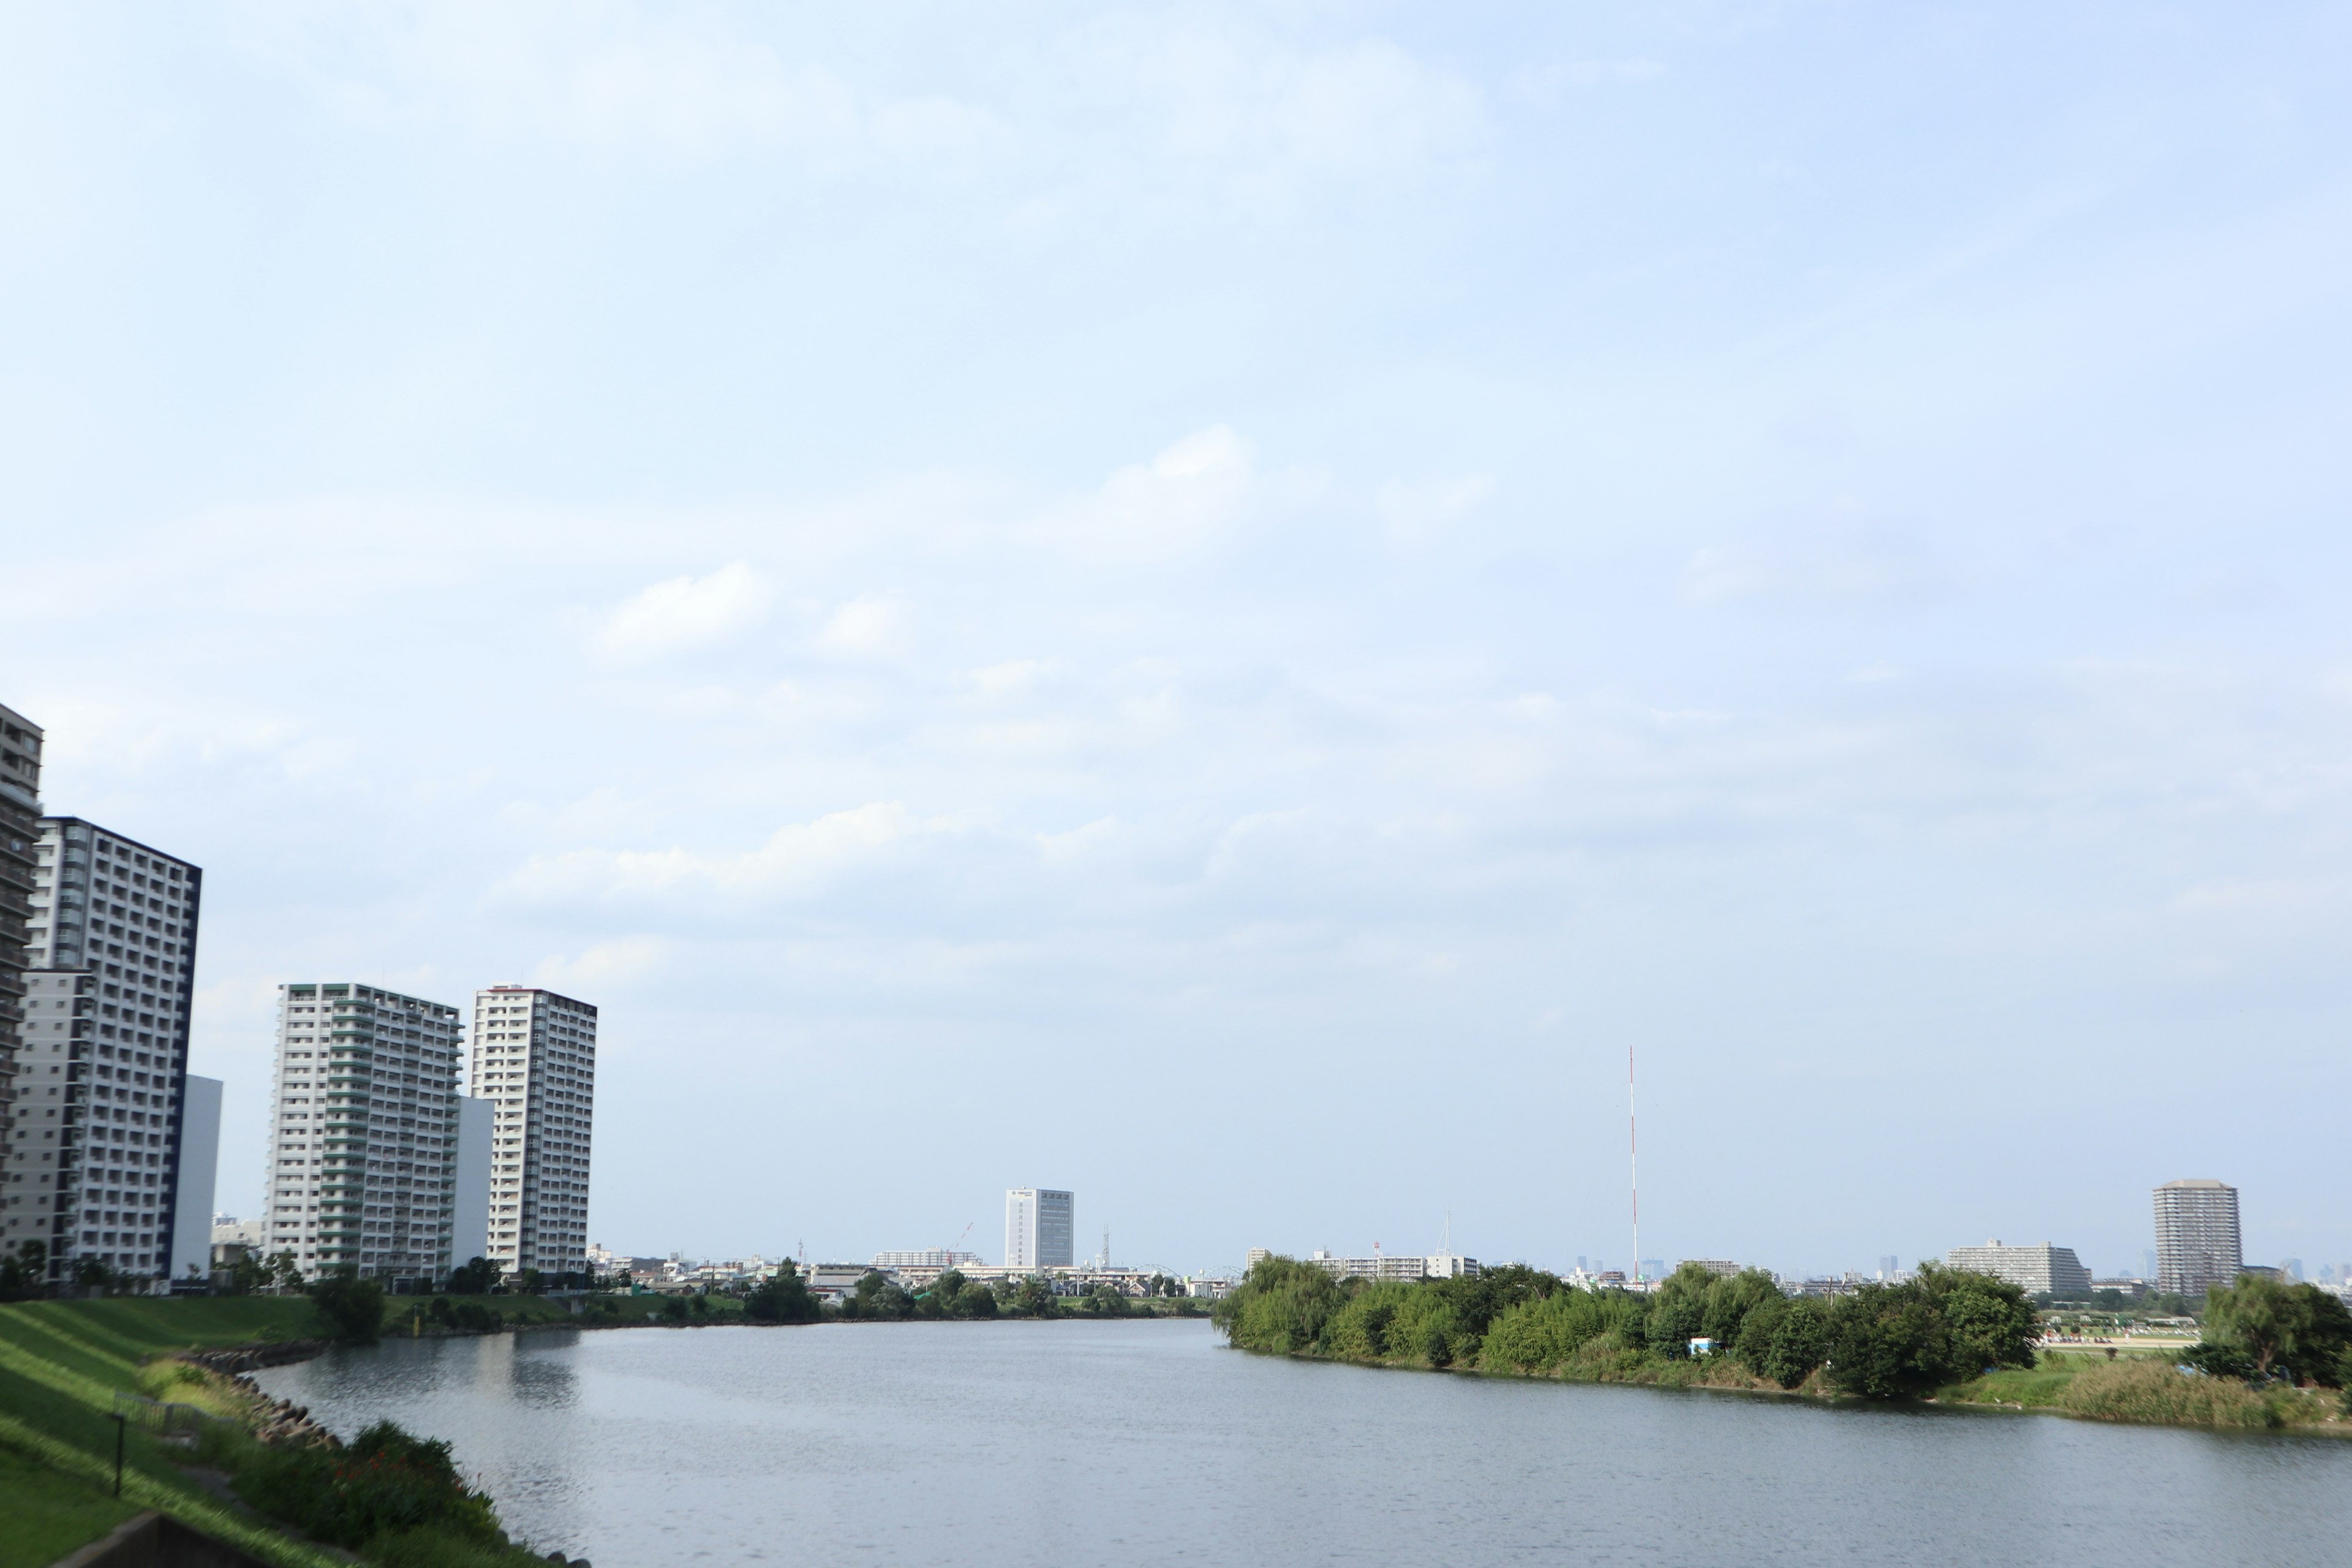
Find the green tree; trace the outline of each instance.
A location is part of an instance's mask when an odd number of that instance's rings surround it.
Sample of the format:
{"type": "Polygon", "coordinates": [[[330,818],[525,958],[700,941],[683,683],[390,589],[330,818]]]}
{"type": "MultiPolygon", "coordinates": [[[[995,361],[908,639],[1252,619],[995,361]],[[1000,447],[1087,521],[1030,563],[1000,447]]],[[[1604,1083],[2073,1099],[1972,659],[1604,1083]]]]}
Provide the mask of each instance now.
{"type": "Polygon", "coordinates": [[[793,1261],[788,1258],[779,1265],[774,1274],[750,1291],[745,1298],[746,1317],[753,1322],[795,1324],[819,1321],[823,1316],[822,1303],[810,1293],[793,1261]]]}
{"type": "Polygon", "coordinates": [[[1713,1341],[1717,1353],[1735,1353],[1742,1343],[1748,1318],[1759,1309],[1786,1300],[1773,1277],[1760,1269],[1747,1268],[1731,1277],[1716,1279],[1706,1289],[1701,1331],[1713,1341]]]}
{"type": "Polygon", "coordinates": [[[1754,1344],[1753,1359],[1748,1361],[1752,1370],[1789,1389],[1801,1385],[1827,1359],[1831,1340],[1831,1314],[1822,1302],[1811,1299],[1784,1300],[1776,1310],[1769,1303],[1757,1309],[1743,1326],[1742,1349],[1754,1344]]]}
{"type": "Polygon", "coordinates": [[[1702,1335],[1708,1296],[1717,1278],[1702,1265],[1687,1262],[1681,1265],[1649,1295],[1645,1329],[1646,1341],[1656,1352],[1671,1359],[1687,1358],[1689,1340],[1702,1335]]]}
{"type": "Polygon", "coordinates": [[[988,1318],[997,1314],[997,1300],[994,1293],[984,1282],[971,1281],[963,1285],[958,1292],[952,1304],[954,1315],[963,1318],[988,1318]]]}
{"type": "Polygon", "coordinates": [[[476,1256],[461,1266],[451,1270],[447,1278],[446,1289],[448,1294],[462,1295],[488,1294],[498,1279],[498,1269],[484,1258],[476,1256]]]}
{"type": "Polygon", "coordinates": [[[1984,1274],[1930,1265],[1921,1268],[1916,1286],[1936,1308],[1946,1328],[1950,1375],[1964,1378],[1996,1368],[2031,1368],[2036,1360],[2031,1344],[2038,1331],[2037,1314],[2021,1287],[1984,1274]]]}
{"type": "Polygon", "coordinates": [[[1936,1303],[1916,1281],[1899,1285],[1868,1284],[1837,1300],[1831,1310],[1828,1373],[1832,1384],[1843,1393],[1877,1400],[1920,1397],[1948,1381],[1953,1369],[1949,1333],[1936,1303]]]}
{"type": "Polygon", "coordinates": [[[281,1249],[268,1260],[268,1284],[281,1291],[299,1291],[304,1288],[304,1279],[294,1250],[281,1249]]]}
{"type": "Polygon", "coordinates": [[[1216,1304],[1212,1320],[1235,1347],[1283,1354],[1304,1352],[1315,1350],[1324,1329],[1346,1300],[1337,1281],[1318,1266],[1276,1255],[1259,1260],[1234,1291],[1216,1304]]]}
{"type": "Polygon", "coordinates": [[[314,1310],[325,1327],[328,1337],[340,1342],[362,1344],[373,1343],[379,1336],[385,1310],[383,1288],[377,1279],[358,1278],[356,1269],[347,1266],[311,1282],[309,1291],[314,1310]]]}
{"type": "Polygon", "coordinates": [[[2312,1382],[2342,1386],[2344,1356],[2352,1349],[2352,1314],[2336,1296],[2308,1284],[2290,1284],[2259,1276],[2243,1275],[2231,1286],[2215,1288],[2207,1296],[2203,1339],[2210,1344],[2239,1352],[2249,1361],[2255,1381],[2278,1375],[2298,1383],[2312,1382]]]}

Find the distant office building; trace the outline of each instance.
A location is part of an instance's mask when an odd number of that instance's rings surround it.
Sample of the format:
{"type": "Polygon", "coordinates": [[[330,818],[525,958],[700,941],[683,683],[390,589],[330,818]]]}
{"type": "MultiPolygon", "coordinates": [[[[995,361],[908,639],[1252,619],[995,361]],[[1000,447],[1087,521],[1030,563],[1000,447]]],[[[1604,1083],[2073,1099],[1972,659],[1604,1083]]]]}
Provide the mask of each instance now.
{"type": "Polygon", "coordinates": [[[1878,1260],[1878,1277],[1884,1280],[1892,1280],[1899,1272],[1899,1258],[1894,1255],[1884,1255],[1878,1260]]]}
{"type": "Polygon", "coordinates": [[[2190,1296],[2234,1280],[2243,1264],[2237,1189],[2217,1180],[2198,1179],[2169,1182],[2154,1190],[2158,1288],[2165,1292],[2190,1296]]]}
{"type": "MultiPolygon", "coordinates": [[[[19,1068],[18,1053],[26,1017],[24,970],[28,966],[28,928],[36,884],[35,871],[41,811],[39,796],[43,731],[10,708],[0,707],[0,1138],[12,1152],[17,1142],[13,1129],[19,1068]]],[[[0,1232],[17,1244],[8,1226],[21,1213],[30,1215],[46,1236],[48,1206],[11,1179],[0,1202],[0,1232]]]]}
{"type": "MultiPolygon", "coordinates": [[[[0,1247],[40,1239],[47,1249],[50,1279],[64,1281],[85,1258],[131,1275],[161,1278],[172,1271],[179,1202],[184,1085],[202,871],[191,864],[78,817],[41,817],[26,948],[22,1125],[7,1145],[6,1179],[11,1200],[0,1229],[0,1247]]],[[[207,1214],[213,1196],[208,1184],[195,1200],[207,1214]]]]}
{"type": "Polygon", "coordinates": [[[346,1266],[366,1278],[437,1285],[449,1270],[458,1121],[457,1101],[460,1014],[450,1006],[355,983],[309,983],[280,985],[277,1065],[272,1095],[268,1253],[290,1250],[306,1279],[346,1266]]]}
{"type": "Polygon", "coordinates": [[[1245,1254],[1245,1269],[1255,1268],[1257,1264],[1272,1256],[1271,1249],[1261,1247],[1248,1248],[1245,1254]]]}
{"type": "Polygon", "coordinates": [[[1655,1281],[1664,1278],[1666,1271],[1664,1260],[1657,1258],[1638,1260],[1639,1278],[1646,1281],[1655,1281]]]}
{"type": "Polygon", "coordinates": [[[190,1074],[183,1081],[183,1102],[179,1132],[175,1203],[165,1274],[173,1280],[208,1280],[212,1258],[211,1219],[216,1191],[218,1149],[224,1084],[217,1079],[190,1074]]]}
{"type": "Polygon", "coordinates": [[[2091,1288],[2091,1276],[2073,1249],[2045,1243],[2032,1246],[2005,1246],[1996,1239],[1979,1247],[1955,1247],[1947,1254],[1947,1263],[1953,1268],[1993,1276],[2030,1291],[2068,1298],[2086,1297],[2091,1288]]]}
{"type": "Polygon", "coordinates": [[[984,1266],[984,1260],[977,1254],[949,1249],[919,1249],[878,1252],[866,1268],[874,1270],[892,1270],[903,1268],[941,1269],[984,1266]]]}
{"type": "Polygon", "coordinates": [[[2144,1249],[2142,1255],[2142,1264],[2140,1277],[2147,1282],[2153,1285],[2158,1278],[2158,1255],[2154,1249],[2144,1249]]]}
{"type": "Polygon", "coordinates": [[[488,1100],[460,1094],[457,1100],[456,1158],[454,1162],[449,1263],[452,1268],[467,1266],[477,1258],[488,1259],[495,1104],[488,1100]]]}
{"type": "Polygon", "coordinates": [[[1740,1267],[1736,1261],[1718,1259],[1685,1259],[1677,1264],[1677,1268],[1696,1264],[1713,1275],[1727,1278],[1735,1276],[1740,1272],[1740,1267]]]}
{"type": "Polygon", "coordinates": [[[2282,1274],[2288,1281],[2300,1283],[2304,1281],[2303,1261],[2299,1258],[2290,1258],[2283,1260],[2280,1266],[2282,1274]]]}
{"type": "Polygon", "coordinates": [[[1069,1191],[1029,1188],[1007,1190],[1005,1204],[1005,1266],[1010,1268],[1033,1269],[1074,1267],[1074,1196],[1069,1191]]]}
{"type": "Polygon", "coordinates": [[[1447,1253],[1428,1256],[1423,1260],[1424,1279],[1476,1278],[1481,1270],[1476,1258],[1447,1253]]]}
{"type": "Polygon", "coordinates": [[[477,993],[471,1059],[471,1094],[495,1102],[490,1194],[489,1259],[506,1275],[534,1268],[545,1273],[585,1273],[596,1040],[599,1014],[594,1006],[538,988],[499,985],[477,993]]]}

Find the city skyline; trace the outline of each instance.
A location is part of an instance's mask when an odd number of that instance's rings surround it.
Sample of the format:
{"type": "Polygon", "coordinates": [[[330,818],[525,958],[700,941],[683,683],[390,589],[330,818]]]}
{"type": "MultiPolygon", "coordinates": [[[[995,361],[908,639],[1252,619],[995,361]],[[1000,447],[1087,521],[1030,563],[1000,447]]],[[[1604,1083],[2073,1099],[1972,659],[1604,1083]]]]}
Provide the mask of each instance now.
{"type": "Polygon", "coordinates": [[[2352,1175],[2331,1157],[2347,1062],[2352,542],[2340,524],[2352,143],[2329,16],[2210,8],[1979,23],[1887,7],[1389,9],[1208,5],[998,25],[971,13],[584,7],[57,9],[0,49],[11,297],[39,301],[6,346],[0,703],[46,729],[46,799],[207,869],[188,1070],[224,1081],[221,1207],[258,1213],[277,985],[323,973],[454,1005],[494,981],[596,1001],[595,1228],[677,1245],[944,1246],[1035,1176],[1083,1194],[1123,1255],[1200,1262],[1253,1245],[1436,1247],[1446,1213],[1465,1256],[1627,1258],[1623,1064],[1641,1058],[1641,1250],[1831,1272],[1993,1237],[2056,1237],[2102,1275],[2149,1246],[2148,1191],[2186,1172],[2239,1187],[2248,1258],[2352,1256],[2352,1175]],[[2296,1090],[2231,1121],[2186,1088],[2218,1064],[2296,1090]],[[801,1157],[781,1209],[764,1160],[783,1136],[801,1157]]]}

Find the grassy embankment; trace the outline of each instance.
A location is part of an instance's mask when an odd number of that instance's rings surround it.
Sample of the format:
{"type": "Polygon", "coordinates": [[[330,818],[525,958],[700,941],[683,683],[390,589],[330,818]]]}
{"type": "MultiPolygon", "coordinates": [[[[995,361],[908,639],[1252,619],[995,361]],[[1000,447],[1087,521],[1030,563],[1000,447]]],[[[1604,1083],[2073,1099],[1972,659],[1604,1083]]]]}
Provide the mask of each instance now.
{"type": "Polygon", "coordinates": [[[158,1509],[273,1563],[305,1568],[344,1561],[290,1541],[213,1493],[181,1468],[186,1453],[132,1426],[127,1435],[122,1499],[111,1497],[117,1426],[110,1415],[117,1391],[197,1405],[223,1415],[241,1415],[241,1402],[231,1384],[183,1367],[150,1363],[175,1351],[302,1338],[313,1331],[309,1302],[298,1297],[182,1300],[131,1299],[0,1304],[0,1513],[12,1522],[0,1535],[0,1568],[38,1568],[142,1509],[158,1509]]]}
{"type": "MultiPolygon", "coordinates": [[[[350,1560],[293,1541],[188,1473],[193,1453],[131,1426],[127,1434],[122,1498],[111,1496],[117,1427],[110,1415],[118,1391],[196,1406],[236,1421],[247,1417],[254,1402],[229,1381],[167,1359],[177,1352],[305,1339],[320,1332],[307,1297],[141,1298],[0,1304],[0,1568],[39,1568],[143,1509],[157,1509],[276,1563],[310,1567],[350,1560]]],[[[561,1304],[523,1296],[459,1298],[456,1304],[498,1312],[512,1326],[578,1322],[561,1304]]],[[[641,1322],[662,1309],[652,1298],[622,1298],[604,1319],[616,1326],[641,1322]]],[[[221,1444],[238,1441],[233,1432],[211,1439],[216,1462],[221,1444]]],[[[386,1334],[404,1331],[405,1323],[387,1321],[386,1334]]]]}

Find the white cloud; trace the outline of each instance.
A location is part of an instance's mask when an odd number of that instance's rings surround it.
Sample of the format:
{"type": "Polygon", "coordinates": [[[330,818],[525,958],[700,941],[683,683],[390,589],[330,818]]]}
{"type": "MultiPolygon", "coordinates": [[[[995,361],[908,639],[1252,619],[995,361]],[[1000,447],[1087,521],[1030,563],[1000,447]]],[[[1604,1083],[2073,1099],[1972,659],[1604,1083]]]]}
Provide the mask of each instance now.
{"type": "Polygon", "coordinates": [[[573,955],[553,954],[541,961],[532,973],[533,983],[576,995],[597,995],[629,987],[658,972],[667,961],[676,944],[658,935],[640,934],[598,942],[573,955]]]}
{"type": "Polygon", "coordinates": [[[656,851],[583,849],[534,858],[499,885],[500,895],[530,905],[560,906],[577,900],[626,905],[675,903],[683,900],[715,898],[731,904],[812,897],[845,872],[877,862],[902,843],[950,830],[947,821],[919,819],[898,802],[878,802],[782,826],[756,849],[734,854],[703,854],[678,847],[656,851]]]}
{"type": "Polygon", "coordinates": [[[757,625],[766,615],[773,595],[763,575],[740,561],[700,578],[682,576],[652,584],[626,601],[611,615],[598,636],[604,652],[619,659],[648,658],[722,642],[757,625]]]}
{"type": "Polygon", "coordinates": [[[886,658],[901,650],[908,630],[904,610],[892,600],[864,595],[840,605],[827,619],[814,639],[819,648],[835,656],[855,658],[886,658]]]}
{"type": "Polygon", "coordinates": [[[1383,484],[1375,493],[1375,505],[1392,536],[1404,542],[1423,539],[1439,531],[1467,513],[1492,493],[1493,482],[1490,475],[1476,473],[1444,480],[1410,484],[1395,479],[1383,484]]]}
{"type": "Polygon", "coordinates": [[[1033,532],[1084,559],[1110,563],[1161,562],[1211,544],[1240,519],[1251,500],[1255,479],[1249,446],[1234,430],[1220,423],[1171,444],[1149,461],[1118,469],[1093,496],[1051,511],[1033,532]]]}

